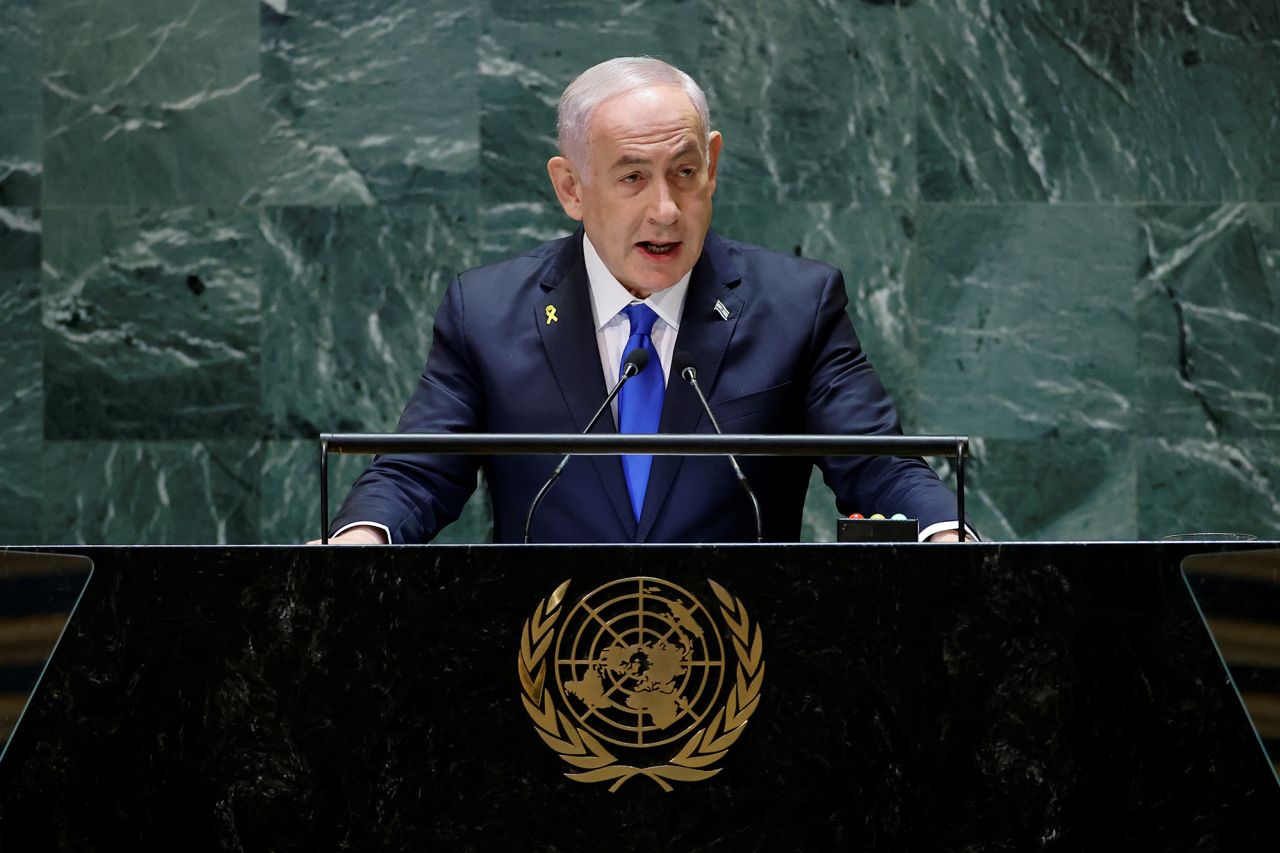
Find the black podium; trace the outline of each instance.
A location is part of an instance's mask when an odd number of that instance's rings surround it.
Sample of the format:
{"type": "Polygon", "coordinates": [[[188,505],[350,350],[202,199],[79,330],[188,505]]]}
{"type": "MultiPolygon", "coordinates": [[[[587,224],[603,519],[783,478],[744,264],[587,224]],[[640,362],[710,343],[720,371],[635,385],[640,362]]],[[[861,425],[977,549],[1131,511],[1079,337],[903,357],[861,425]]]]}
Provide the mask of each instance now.
{"type": "Polygon", "coordinates": [[[94,577],[0,768],[0,838],[5,850],[107,850],[121,847],[193,850],[894,850],[1267,849],[1280,809],[1280,789],[1179,569],[1188,555],[1276,545],[1086,544],[304,548],[169,547],[49,549],[91,557],[94,577]]]}

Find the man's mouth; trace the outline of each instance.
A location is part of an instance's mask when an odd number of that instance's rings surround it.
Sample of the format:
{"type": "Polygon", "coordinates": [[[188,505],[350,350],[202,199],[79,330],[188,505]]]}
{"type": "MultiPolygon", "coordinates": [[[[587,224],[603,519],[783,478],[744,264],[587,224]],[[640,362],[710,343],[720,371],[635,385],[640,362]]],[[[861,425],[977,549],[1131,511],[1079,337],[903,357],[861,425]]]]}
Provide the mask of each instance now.
{"type": "Polygon", "coordinates": [[[651,255],[658,256],[668,255],[680,246],[680,242],[658,242],[642,241],[637,244],[640,249],[646,253],[651,255]]]}

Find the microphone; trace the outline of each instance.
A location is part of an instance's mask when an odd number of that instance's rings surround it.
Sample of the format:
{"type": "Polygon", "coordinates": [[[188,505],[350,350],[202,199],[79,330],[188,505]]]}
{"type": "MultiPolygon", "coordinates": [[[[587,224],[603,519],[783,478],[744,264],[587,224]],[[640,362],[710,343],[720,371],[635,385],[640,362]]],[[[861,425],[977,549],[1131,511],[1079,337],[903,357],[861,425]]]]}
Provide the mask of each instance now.
{"type": "MultiPolygon", "coordinates": [[[[697,381],[697,371],[688,352],[681,351],[674,354],[672,368],[693,387],[711,423],[717,434],[723,434],[721,429],[697,381]]],[[[729,460],[740,485],[751,501],[754,514],[758,542],[763,542],[762,519],[758,501],[747,480],[738,462],[733,454],[727,454],[729,460]]]]}
{"type": "MultiPolygon", "coordinates": [[[[590,420],[582,434],[588,434],[619,393],[625,382],[642,372],[649,363],[650,357],[646,349],[636,348],[627,357],[624,363],[620,378],[607,395],[605,400],[590,420]]],[[[529,544],[532,524],[535,512],[564,469],[572,454],[567,452],[538,492],[531,504],[524,531],[524,544],[529,544]]]]}

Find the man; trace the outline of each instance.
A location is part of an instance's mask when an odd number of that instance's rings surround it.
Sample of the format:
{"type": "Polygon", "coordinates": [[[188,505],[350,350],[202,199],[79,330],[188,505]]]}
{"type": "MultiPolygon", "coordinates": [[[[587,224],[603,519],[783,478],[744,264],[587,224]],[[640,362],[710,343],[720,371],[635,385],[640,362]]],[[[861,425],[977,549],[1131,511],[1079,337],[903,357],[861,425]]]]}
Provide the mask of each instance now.
{"type": "MultiPolygon", "coordinates": [[[[544,244],[519,257],[464,273],[452,283],[437,314],[433,345],[424,373],[398,424],[399,432],[581,432],[618,377],[624,357],[638,347],[653,356],[594,431],[688,433],[712,430],[692,388],[671,370],[675,351],[688,352],[719,422],[727,433],[899,434],[898,417],[847,320],[843,279],[835,268],[719,238],[710,228],[722,136],[711,129],[705,96],[693,80],[671,65],[649,58],[620,58],[592,67],[566,88],[557,111],[560,154],[548,162],[549,177],[565,213],[583,225],[573,236],[544,244]]],[[[658,542],[749,541],[756,538],[752,510],[724,457],[590,457],[574,459],[540,508],[531,533],[536,542],[658,542]]],[[[357,481],[333,522],[334,543],[426,542],[456,517],[476,485],[476,456],[380,456],[357,481]]],[[[828,458],[819,462],[843,512],[904,512],[921,520],[922,537],[954,538],[954,496],[920,459],[828,458]]],[[[767,541],[797,540],[811,460],[750,457],[741,463],[760,500],[767,541]]],[[[549,456],[497,456],[483,462],[493,501],[496,542],[520,541],[529,505],[558,460],[549,456]]]]}

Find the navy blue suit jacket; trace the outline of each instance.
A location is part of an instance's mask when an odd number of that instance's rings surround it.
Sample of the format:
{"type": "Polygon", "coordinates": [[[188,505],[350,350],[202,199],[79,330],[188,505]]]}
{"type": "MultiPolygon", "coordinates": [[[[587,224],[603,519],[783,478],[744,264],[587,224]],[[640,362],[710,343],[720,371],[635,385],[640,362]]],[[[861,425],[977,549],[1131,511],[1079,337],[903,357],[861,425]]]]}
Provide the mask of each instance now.
{"type": "MultiPolygon", "coordinates": [[[[720,425],[726,433],[900,434],[899,422],[892,403],[865,356],[846,313],[847,301],[841,272],[827,265],[720,238],[712,231],[692,272],[676,346],[690,354],[720,425]],[[726,321],[713,309],[718,300],[730,311],[726,321]]],[[[570,237],[546,243],[521,256],[461,274],[450,286],[436,316],[433,343],[423,375],[397,426],[400,432],[581,432],[608,392],[601,373],[580,231],[570,237]],[[546,307],[554,305],[557,320],[548,324],[546,307]]],[[[572,459],[534,518],[534,542],[675,542],[754,541],[754,522],[749,503],[725,458],[655,456],[641,518],[636,523],[619,458],[586,455],[572,459]]],[[[393,542],[426,542],[457,516],[475,487],[479,456],[383,455],[356,482],[331,526],[334,531],[354,521],[377,521],[389,528],[393,542]]],[[[858,457],[817,460],[842,512],[903,512],[927,524],[955,519],[955,497],[920,459],[858,457]]],[[[767,541],[798,540],[812,459],[743,457],[740,462],[759,498],[767,541]]],[[[493,504],[496,542],[520,542],[530,502],[559,459],[551,456],[500,456],[482,460],[493,504]]],[[[713,432],[691,387],[673,376],[667,389],[659,431],[666,433],[713,432]]],[[[594,432],[617,432],[612,416],[606,412],[594,432]]]]}

